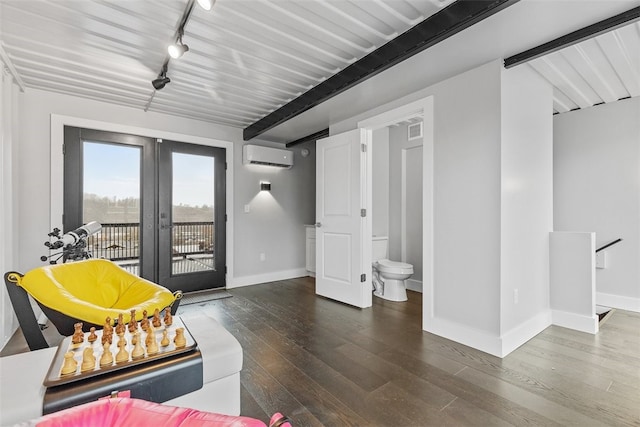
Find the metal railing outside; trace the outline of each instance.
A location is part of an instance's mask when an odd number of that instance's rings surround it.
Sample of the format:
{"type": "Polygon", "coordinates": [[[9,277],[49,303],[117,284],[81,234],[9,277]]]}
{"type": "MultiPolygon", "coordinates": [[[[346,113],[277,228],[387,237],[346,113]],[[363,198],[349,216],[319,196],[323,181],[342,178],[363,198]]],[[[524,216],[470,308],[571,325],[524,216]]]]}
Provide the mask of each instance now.
{"type": "MultiPolygon", "coordinates": [[[[88,248],[94,258],[103,258],[115,261],[126,261],[139,259],[140,253],[140,223],[102,223],[102,231],[87,238],[88,248]]],[[[196,255],[195,260],[208,266],[212,263],[214,253],[215,233],[215,222],[174,222],[172,228],[172,259],[180,258],[185,259],[189,256],[196,255]]]]}

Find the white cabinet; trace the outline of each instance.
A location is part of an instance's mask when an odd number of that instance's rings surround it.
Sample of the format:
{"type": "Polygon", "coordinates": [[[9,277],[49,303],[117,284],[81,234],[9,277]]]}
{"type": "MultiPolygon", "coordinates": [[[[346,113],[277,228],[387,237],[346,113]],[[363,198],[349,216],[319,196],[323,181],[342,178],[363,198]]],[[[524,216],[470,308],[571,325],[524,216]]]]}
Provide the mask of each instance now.
{"type": "Polygon", "coordinates": [[[306,239],[306,269],[309,273],[310,276],[315,276],[316,264],[316,231],[314,225],[305,225],[306,239]]]}

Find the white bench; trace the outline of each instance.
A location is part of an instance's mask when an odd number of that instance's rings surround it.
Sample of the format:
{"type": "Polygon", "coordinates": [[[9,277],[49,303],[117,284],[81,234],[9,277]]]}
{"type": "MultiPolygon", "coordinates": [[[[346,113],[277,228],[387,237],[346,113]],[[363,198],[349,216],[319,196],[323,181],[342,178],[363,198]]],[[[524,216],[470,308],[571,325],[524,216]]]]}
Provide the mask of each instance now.
{"type": "MultiPolygon", "coordinates": [[[[171,405],[230,415],[240,415],[240,371],[242,367],[242,348],[236,339],[214,319],[201,312],[180,316],[196,341],[203,358],[203,388],[163,403],[171,405]]],[[[12,425],[42,416],[42,404],[46,389],[42,384],[56,352],[56,347],[0,358],[0,426],[12,425]]]]}

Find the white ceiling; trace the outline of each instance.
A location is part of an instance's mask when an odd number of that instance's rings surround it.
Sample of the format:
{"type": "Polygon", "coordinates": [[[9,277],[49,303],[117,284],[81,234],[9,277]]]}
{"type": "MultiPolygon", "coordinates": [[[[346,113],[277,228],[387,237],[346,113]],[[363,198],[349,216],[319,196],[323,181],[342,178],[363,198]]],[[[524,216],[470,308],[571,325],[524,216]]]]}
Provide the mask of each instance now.
{"type": "Polygon", "coordinates": [[[167,55],[166,48],[172,41],[189,0],[116,0],[106,1],[53,0],[2,0],[2,39],[6,52],[27,87],[57,91],[119,104],[240,127],[246,127],[382,45],[439,10],[450,1],[428,0],[343,0],[335,1],[313,0],[218,0],[209,13],[196,5],[185,27],[184,41],[191,49],[182,58],[170,61],[168,75],[172,82],[155,94],[150,82],[157,76],[167,55]]]}
{"type": "MultiPolygon", "coordinates": [[[[191,49],[182,58],[170,61],[168,75],[172,82],[157,92],[151,85],[167,57],[165,48],[172,41],[189,0],[0,0],[0,51],[25,88],[36,88],[104,101],[130,107],[245,128],[449,4],[452,0],[218,0],[209,13],[196,5],[186,26],[183,40],[191,49]]],[[[263,134],[261,138],[285,143],[328,127],[330,123],[497,58],[509,56],[639,5],[637,0],[523,0],[480,23],[263,134]],[[398,79],[398,72],[405,72],[412,78],[398,79]]],[[[640,94],[640,23],[533,61],[530,65],[555,85],[554,109],[561,112],[640,94]]]]}
{"type": "Polygon", "coordinates": [[[640,21],[626,26],[531,61],[527,63],[554,86],[554,113],[560,113],[604,103],[614,102],[623,98],[640,96],[640,21]]]}

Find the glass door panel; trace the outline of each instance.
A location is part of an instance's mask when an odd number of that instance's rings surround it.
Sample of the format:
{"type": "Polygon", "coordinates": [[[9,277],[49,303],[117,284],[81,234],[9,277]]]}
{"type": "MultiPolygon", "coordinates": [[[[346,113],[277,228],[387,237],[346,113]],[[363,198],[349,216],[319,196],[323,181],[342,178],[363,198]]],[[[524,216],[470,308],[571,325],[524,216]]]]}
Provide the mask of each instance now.
{"type": "Polygon", "coordinates": [[[89,238],[87,242],[93,257],[109,259],[137,275],[157,282],[157,248],[156,231],[157,227],[156,166],[155,139],[133,135],[64,126],[64,205],[63,226],[65,233],[91,221],[98,221],[102,226],[102,230],[89,238]]]}
{"type": "Polygon", "coordinates": [[[180,290],[187,292],[216,288],[225,286],[225,234],[226,226],[225,211],[225,150],[220,148],[185,144],[164,140],[159,146],[159,267],[159,282],[172,290],[180,290]]]}
{"type": "Polygon", "coordinates": [[[215,238],[215,173],[214,158],[205,156],[173,152],[172,157],[172,185],[171,218],[172,222],[171,245],[172,253],[171,274],[175,275],[203,271],[215,270],[214,246],[215,238]]]}
{"type": "Polygon", "coordinates": [[[139,274],[140,256],[140,229],[141,207],[140,202],[141,170],[141,147],[84,141],[82,149],[83,153],[83,175],[82,222],[98,221],[102,226],[102,230],[87,239],[88,247],[94,257],[112,260],[134,274],[139,274]]]}

